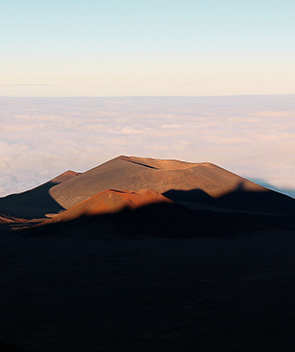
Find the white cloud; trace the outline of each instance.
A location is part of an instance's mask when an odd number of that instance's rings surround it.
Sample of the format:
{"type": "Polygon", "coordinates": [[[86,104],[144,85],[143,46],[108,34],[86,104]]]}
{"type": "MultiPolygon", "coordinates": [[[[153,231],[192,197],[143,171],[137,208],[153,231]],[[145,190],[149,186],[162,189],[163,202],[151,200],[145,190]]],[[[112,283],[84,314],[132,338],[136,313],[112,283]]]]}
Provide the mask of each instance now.
{"type": "Polygon", "coordinates": [[[182,125],[178,124],[165,124],[160,127],[162,128],[168,128],[175,129],[182,128],[182,125]]]}
{"type": "Polygon", "coordinates": [[[270,183],[290,188],[295,188],[295,137],[295,96],[249,96],[247,97],[204,97],[102,98],[0,98],[0,196],[25,190],[41,183],[68,169],[84,171],[120,154],[162,158],[172,158],[195,162],[210,161],[239,174],[255,178],[261,178],[270,183]]]}
{"type": "Polygon", "coordinates": [[[291,117],[295,117],[294,111],[269,111],[265,110],[267,111],[262,111],[258,113],[257,112],[257,116],[268,117],[272,118],[291,117]]]}

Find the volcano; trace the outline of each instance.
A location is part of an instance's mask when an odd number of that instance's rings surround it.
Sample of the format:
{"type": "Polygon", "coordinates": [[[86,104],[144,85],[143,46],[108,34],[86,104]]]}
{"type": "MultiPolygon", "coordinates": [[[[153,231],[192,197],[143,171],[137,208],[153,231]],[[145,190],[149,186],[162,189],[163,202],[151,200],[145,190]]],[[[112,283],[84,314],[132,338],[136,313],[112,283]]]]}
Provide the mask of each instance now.
{"type": "Polygon", "coordinates": [[[295,210],[295,202],[292,198],[270,190],[211,163],[193,163],[175,160],[167,160],[129,156],[119,156],[81,174],[73,171],[68,171],[35,188],[25,192],[8,196],[0,199],[0,211],[5,214],[28,219],[50,217],[58,213],[71,208],[107,190],[138,192],[144,189],[150,189],[181,205],[194,210],[225,211],[240,211],[270,213],[274,214],[283,213],[293,214],[295,210]]]}
{"type": "Polygon", "coordinates": [[[244,190],[255,191],[264,191],[265,188],[236,175],[211,163],[191,163],[174,160],[165,160],[146,158],[119,156],[84,173],[78,178],[72,179],[64,183],[55,186],[50,189],[50,194],[54,200],[63,207],[67,209],[85,200],[94,195],[107,189],[112,189],[134,191],[138,191],[141,189],[152,189],[160,193],[176,190],[188,191],[197,189],[205,193],[211,197],[218,197],[226,194],[242,186],[244,190]]]}
{"type": "Polygon", "coordinates": [[[272,212],[295,210],[294,200],[277,192],[272,191],[211,163],[192,163],[175,160],[166,160],[128,156],[119,156],[88,171],[79,176],[54,186],[49,191],[52,199],[64,209],[68,209],[105,190],[112,189],[136,192],[142,189],[152,189],[175,201],[193,209],[203,209],[212,210],[225,209],[272,212]]]}

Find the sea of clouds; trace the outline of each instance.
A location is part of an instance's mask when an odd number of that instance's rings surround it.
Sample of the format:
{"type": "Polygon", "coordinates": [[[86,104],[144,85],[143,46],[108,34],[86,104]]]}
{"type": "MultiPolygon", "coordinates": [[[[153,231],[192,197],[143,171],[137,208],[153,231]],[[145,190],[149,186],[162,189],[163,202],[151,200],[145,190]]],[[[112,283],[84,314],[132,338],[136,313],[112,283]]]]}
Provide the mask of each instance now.
{"type": "Polygon", "coordinates": [[[265,96],[200,97],[158,97],[82,98],[16,98],[0,97],[0,196],[23,191],[38,185],[69,169],[81,172],[85,171],[119,155],[131,155],[147,157],[176,159],[195,162],[209,161],[262,184],[269,184],[277,187],[287,194],[295,196],[295,95],[265,96]]]}

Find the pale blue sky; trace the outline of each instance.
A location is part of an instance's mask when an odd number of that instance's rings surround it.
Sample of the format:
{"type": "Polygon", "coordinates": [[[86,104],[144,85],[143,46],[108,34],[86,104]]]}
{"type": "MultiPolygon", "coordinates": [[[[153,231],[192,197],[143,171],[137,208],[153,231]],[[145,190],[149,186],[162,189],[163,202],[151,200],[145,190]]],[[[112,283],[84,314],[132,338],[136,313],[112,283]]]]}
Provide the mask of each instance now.
{"type": "Polygon", "coordinates": [[[116,96],[151,95],[214,95],[257,94],[295,94],[295,43],[295,2],[290,0],[272,1],[193,1],[189,0],[175,1],[145,1],[43,0],[18,0],[0,1],[0,35],[1,45],[0,68],[0,96],[116,96]]]}

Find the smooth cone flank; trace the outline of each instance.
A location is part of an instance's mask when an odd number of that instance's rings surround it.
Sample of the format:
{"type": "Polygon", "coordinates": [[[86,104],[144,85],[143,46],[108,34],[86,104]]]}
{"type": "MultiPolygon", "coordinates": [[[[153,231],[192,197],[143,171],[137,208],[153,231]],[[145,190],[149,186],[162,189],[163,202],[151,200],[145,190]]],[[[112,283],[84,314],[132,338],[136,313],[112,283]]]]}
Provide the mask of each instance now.
{"type": "Polygon", "coordinates": [[[61,183],[69,180],[80,175],[80,173],[75,172],[71,170],[69,170],[61,174],[50,180],[50,182],[55,183],[61,183]]]}
{"type": "Polygon", "coordinates": [[[55,201],[65,208],[68,209],[89,198],[98,193],[108,189],[122,189],[130,191],[138,191],[141,189],[153,189],[159,193],[163,193],[172,190],[181,190],[186,191],[195,189],[199,189],[205,192],[212,197],[218,197],[235,190],[239,187],[243,187],[244,190],[257,191],[265,191],[265,188],[249,181],[215,165],[210,163],[191,163],[174,160],[165,160],[146,158],[119,156],[90,170],[75,178],[57,185],[50,189],[50,194],[55,201]]]}

